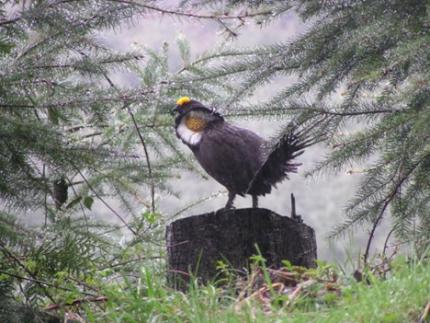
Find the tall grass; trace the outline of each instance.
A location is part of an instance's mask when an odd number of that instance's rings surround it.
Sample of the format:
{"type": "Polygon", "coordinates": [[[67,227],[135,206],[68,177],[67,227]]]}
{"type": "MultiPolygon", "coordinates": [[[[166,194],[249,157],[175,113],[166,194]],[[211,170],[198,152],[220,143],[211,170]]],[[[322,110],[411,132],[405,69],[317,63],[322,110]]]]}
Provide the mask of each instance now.
{"type": "Polygon", "coordinates": [[[245,278],[237,278],[236,283],[230,280],[230,284],[220,285],[218,281],[201,287],[195,279],[191,281],[188,291],[182,292],[171,289],[166,283],[165,278],[150,268],[142,268],[139,277],[132,279],[124,279],[119,282],[106,285],[103,292],[109,301],[100,309],[86,304],[88,319],[92,322],[219,322],[382,322],[417,322],[423,314],[424,309],[430,300],[430,265],[427,259],[412,261],[400,256],[389,264],[389,270],[385,277],[373,274],[370,270],[364,274],[365,279],[358,283],[351,275],[344,274],[334,266],[321,264],[317,269],[305,270],[287,265],[283,272],[297,278],[297,285],[292,287],[277,288],[272,270],[259,266],[245,278]]]}

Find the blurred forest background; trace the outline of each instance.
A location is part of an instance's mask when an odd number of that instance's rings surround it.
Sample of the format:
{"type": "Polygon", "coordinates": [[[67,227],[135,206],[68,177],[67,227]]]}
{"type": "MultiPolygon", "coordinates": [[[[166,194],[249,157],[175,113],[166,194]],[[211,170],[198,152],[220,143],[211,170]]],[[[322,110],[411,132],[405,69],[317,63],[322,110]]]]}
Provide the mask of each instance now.
{"type": "MultiPolygon", "coordinates": [[[[190,153],[174,135],[172,117],[169,112],[178,97],[185,95],[217,108],[231,122],[254,131],[266,138],[278,139],[291,119],[301,125],[325,116],[317,129],[326,141],[308,149],[300,158],[303,166],[269,196],[261,199],[261,205],[283,215],[290,213],[290,192],[296,195],[298,213],[316,230],[319,258],[340,263],[353,268],[364,253],[365,260],[393,243],[424,248],[428,245],[430,152],[429,139],[429,28],[428,4],[421,1],[287,1],[178,1],[113,0],[109,1],[24,0],[1,2],[0,13],[0,196],[1,200],[0,223],[0,287],[5,295],[19,294],[31,303],[56,302],[63,297],[71,298],[92,290],[98,281],[132,273],[144,263],[163,273],[164,225],[175,219],[219,209],[227,192],[197,166],[190,153]]],[[[251,200],[239,198],[236,207],[250,207],[251,200]]]]}

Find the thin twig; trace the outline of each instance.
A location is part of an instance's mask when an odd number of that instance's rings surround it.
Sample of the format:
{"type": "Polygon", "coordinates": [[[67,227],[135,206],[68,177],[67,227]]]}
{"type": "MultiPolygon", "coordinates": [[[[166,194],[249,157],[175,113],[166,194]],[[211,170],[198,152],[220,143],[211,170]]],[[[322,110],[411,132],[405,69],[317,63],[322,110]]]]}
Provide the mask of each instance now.
{"type": "Polygon", "coordinates": [[[124,218],[107,203],[98,193],[92,186],[87,179],[79,169],[73,163],[72,165],[75,169],[80,175],[83,179],[89,188],[102,203],[113,213],[114,213],[127,228],[129,230],[136,236],[137,232],[126,222],[124,218]]]}
{"type": "MultiPolygon", "coordinates": [[[[68,187],[70,187],[77,198],[79,195],[75,188],[72,186],[84,183],[85,183],[84,181],[72,182],[72,179],[71,179],[67,177],[67,181],[69,182],[68,187]]],[[[88,220],[87,213],[86,215],[85,209],[83,204],[80,199],[79,203],[86,225],[86,230],[89,234],[88,220]]]]}
{"type": "MultiPolygon", "coordinates": [[[[151,205],[151,209],[152,213],[155,213],[155,184],[153,176],[151,164],[147,147],[143,136],[135,119],[134,115],[129,107],[130,103],[127,102],[127,98],[123,96],[125,102],[122,109],[126,109],[132,120],[134,126],[139,138],[143,148],[146,161],[148,169],[148,173],[150,180],[151,205]]],[[[109,85],[119,93],[119,91],[115,84],[105,72],[102,72],[109,85]]],[[[80,54],[85,55],[84,52],[80,54]]]]}
{"type": "Polygon", "coordinates": [[[425,307],[423,313],[420,318],[418,322],[421,323],[427,322],[427,320],[430,316],[430,300],[425,307]]]}
{"type": "Polygon", "coordinates": [[[20,20],[22,18],[20,17],[16,17],[18,18],[14,18],[9,20],[4,20],[0,21],[0,26],[9,25],[7,24],[12,24],[20,20]]]}
{"type": "Polygon", "coordinates": [[[99,270],[110,269],[117,267],[123,266],[131,263],[146,260],[154,260],[163,259],[163,257],[159,256],[155,256],[151,257],[139,257],[135,259],[132,259],[127,261],[110,264],[108,266],[100,268],[99,270]]]}
{"type": "Polygon", "coordinates": [[[233,31],[223,20],[218,18],[217,21],[225,30],[229,35],[233,37],[237,37],[238,36],[237,32],[233,31]]]}
{"type": "MultiPolygon", "coordinates": [[[[60,286],[35,278],[31,278],[22,276],[15,274],[10,273],[6,271],[0,270],[0,273],[17,279],[24,280],[36,283],[39,285],[45,285],[53,288],[60,289],[66,291],[75,292],[75,290],[68,288],[60,286]]],[[[82,291],[80,291],[80,293],[85,295],[94,297],[95,295],[82,291]]],[[[53,301],[54,303],[54,300],[50,300],[53,301]]]]}
{"type": "Polygon", "coordinates": [[[34,105],[24,104],[0,104],[0,108],[35,108],[35,106],[34,105]]]}
{"type": "Polygon", "coordinates": [[[150,162],[149,155],[146,144],[144,140],[143,136],[140,131],[136,121],[134,115],[129,107],[127,105],[127,110],[131,118],[142,145],[143,147],[144,153],[148,168],[148,173],[150,180],[151,202],[151,207],[152,213],[155,213],[155,185],[153,176],[152,171],[151,163],[150,162]]]}
{"type": "Polygon", "coordinates": [[[56,310],[66,306],[74,306],[79,305],[83,303],[105,302],[109,299],[108,298],[104,296],[93,296],[95,297],[90,297],[79,299],[73,300],[73,301],[69,303],[59,304],[51,304],[46,307],[45,310],[48,311],[56,310]]]}
{"type": "MultiPolygon", "coordinates": [[[[49,191],[45,190],[44,195],[44,202],[45,214],[44,225],[45,229],[47,227],[48,211],[48,207],[47,200],[48,192],[49,191]]],[[[42,177],[46,184],[46,165],[44,162],[42,172],[42,177]]]]}
{"type": "Polygon", "coordinates": [[[130,0],[108,0],[112,2],[120,3],[137,6],[145,9],[159,12],[165,14],[201,19],[218,20],[241,20],[254,17],[272,15],[274,11],[268,10],[252,13],[247,12],[243,14],[239,15],[232,15],[232,16],[224,14],[223,15],[207,14],[200,14],[190,13],[179,11],[166,9],[146,4],[140,3],[130,0]]]}
{"type": "Polygon", "coordinates": [[[398,191],[403,184],[404,182],[415,169],[421,162],[423,160],[420,160],[398,181],[390,195],[386,198],[380,212],[378,216],[375,220],[373,224],[371,232],[370,232],[366,247],[366,249],[363,258],[364,256],[364,265],[366,265],[368,259],[371,243],[373,239],[376,229],[382,219],[386,209],[396,195],[398,191]]]}
{"type": "Polygon", "coordinates": [[[395,194],[391,194],[389,198],[386,199],[380,212],[378,216],[374,222],[373,225],[371,232],[370,232],[366,247],[366,249],[364,255],[364,265],[366,265],[368,259],[371,243],[373,239],[375,231],[377,227],[382,219],[386,209],[394,197],[395,194]]]}
{"type": "Polygon", "coordinates": [[[385,240],[383,249],[382,256],[385,260],[386,257],[386,251],[388,247],[388,243],[390,238],[392,234],[396,229],[396,226],[394,226],[389,232],[387,235],[386,239],[385,240]]]}

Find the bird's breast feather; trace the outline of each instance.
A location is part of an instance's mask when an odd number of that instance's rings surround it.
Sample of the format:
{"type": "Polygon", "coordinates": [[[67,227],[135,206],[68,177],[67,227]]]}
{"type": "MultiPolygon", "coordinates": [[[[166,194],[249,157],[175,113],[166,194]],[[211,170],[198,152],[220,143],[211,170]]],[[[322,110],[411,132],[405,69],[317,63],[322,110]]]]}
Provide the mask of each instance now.
{"type": "Polygon", "coordinates": [[[203,131],[195,131],[189,128],[186,124],[184,120],[183,121],[179,123],[176,129],[176,132],[179,138],[186,144],[190,146],[197,146],[200,142],[202,138],[202,135],[203,131]]]}

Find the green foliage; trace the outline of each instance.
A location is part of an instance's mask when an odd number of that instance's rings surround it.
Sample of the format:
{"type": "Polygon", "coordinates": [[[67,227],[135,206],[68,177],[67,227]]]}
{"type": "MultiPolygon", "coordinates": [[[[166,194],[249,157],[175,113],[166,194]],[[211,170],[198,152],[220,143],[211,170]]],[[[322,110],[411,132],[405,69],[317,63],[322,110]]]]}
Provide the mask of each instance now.
{"type": "MultiPolygon", "coordinates": [[[[243,303],[241,296],[244,291],[239,289],[241,284],[228,288],[221,288],[211,284],[204,286],[192,284],[186,294],[178,291],[170,290],[165,284],[164,280],[154,274],[154,269],[149,267],[142,268],[138,279],[106,287],[104,291],[108,298],[106,311],[101,313],[93,309],[92,316],[94,322],[112,321],[119,322],[149,321],[154,322],[170,321],[175,322],[251,322],[269,321],[290,322],[343,322],[356,321],[401,322],[418,321],[428,300],[430,281],[430,271],[427,261],[409,262],[399,257],[392,265],[392,271],[386,280],[369,273],[368,279],[370,285],[366,282],[358,282],[343,274],[333,265],[320,266],[315,270],[291,269],[291,273],[311,277],[308,281],[324,281],[335,274],[338,282],[329,286],[325,283],[304,284],[302,290],[298,297],[275,294],[263,294],[259,296],[269,300],[268,304],[258,297],[251,296],[252,290],[248,301],[243,303]],[[337,290],[333,292],[324,292],[327,288],[337,290]]],[[[253,272],[248,277],[248,286],[252,286],[253,272]]]]}

